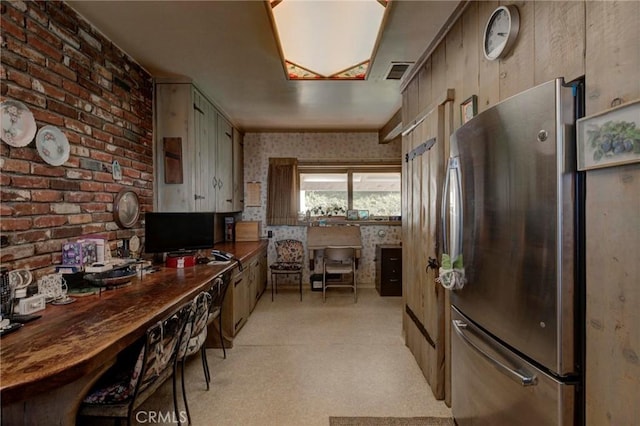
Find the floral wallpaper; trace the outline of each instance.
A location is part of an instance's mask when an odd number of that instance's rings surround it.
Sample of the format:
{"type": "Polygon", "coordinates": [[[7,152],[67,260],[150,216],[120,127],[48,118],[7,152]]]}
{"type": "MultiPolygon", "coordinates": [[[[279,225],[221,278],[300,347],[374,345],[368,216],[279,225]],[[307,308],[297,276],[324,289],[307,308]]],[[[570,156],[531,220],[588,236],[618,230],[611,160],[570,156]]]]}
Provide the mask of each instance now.
{"type": "MultiPolygon", "coordinates": [[[[378,132],[284,133],[245,133],[244,138],[244,182],[261,182],[261,207],[245,207],[241,220],[262,221],[264,233],[272,231],[273,235],[271,241],[287,238],[300,239],[306,245],[306,226],[265,226],[266,208],[268,161],[269,157],[295,157],[301,160],[339,160],[343,161],[351,159],[357,161],[401,158],[401,141],[384,144],[378,144],[378,132]]],[[[363,247],[357,274],[359,287],[375,287],[375,250],[377,244],[401,244],[401,226],[385,225],[363,225],[361,229],[363,247]]],[[[275,252],[274,245],[270,243],[268,251],[269,264],[275,260],[275,252]]],[[[308,287],[310,271],[306,266],[302,280],[308,287]]],[[[304,262],[308,265],[308,252],[304,262]]],[[[321,270],[316,265],[316,271],[321,270]]]]}

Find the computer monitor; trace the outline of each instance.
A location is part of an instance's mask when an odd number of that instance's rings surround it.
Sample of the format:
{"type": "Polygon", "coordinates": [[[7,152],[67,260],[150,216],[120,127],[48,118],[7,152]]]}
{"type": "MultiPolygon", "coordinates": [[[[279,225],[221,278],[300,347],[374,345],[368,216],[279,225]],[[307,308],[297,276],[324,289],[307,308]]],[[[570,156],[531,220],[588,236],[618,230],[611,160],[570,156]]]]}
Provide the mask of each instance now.
{"type": "Polygon", "coordinates": [[[180,252],[212,248],[214,244],[214,213],[210,212],[146,212],[145,217],[145,253],[180,252]]]}

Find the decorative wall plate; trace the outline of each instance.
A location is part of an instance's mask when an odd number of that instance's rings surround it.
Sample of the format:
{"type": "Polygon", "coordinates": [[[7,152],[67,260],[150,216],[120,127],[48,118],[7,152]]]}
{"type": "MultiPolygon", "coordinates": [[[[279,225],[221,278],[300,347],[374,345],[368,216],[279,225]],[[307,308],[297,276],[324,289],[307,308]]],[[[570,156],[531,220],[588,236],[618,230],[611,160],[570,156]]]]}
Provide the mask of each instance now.
{"type": "Polygon", "coordinates": [[[4,142],[14,147],[23,147],[29,144],[33,139],[36,133],[37,127],[32,113],[23,103],[13,100],[5,100],[0,104],[1,138],[4,142]]]}
{"type": "Polygon", "coordinates": [[[70,147],[67,137],[55,126],[48,125],[41,128],[38,132],[36,138],[36,144],[37,150],[42,159],[49,164],[55,166],[59,166],[65,163],[69,159],[70,147]]]}
{"type": "Polygon", "coordinates": [[[137,222],[140,210],[138,195],[132,190],[124,189],[119,192],[114,201],[113,211],[114,213],[114,219],[119,226],[123,228],[130,228],[137,222]]]}

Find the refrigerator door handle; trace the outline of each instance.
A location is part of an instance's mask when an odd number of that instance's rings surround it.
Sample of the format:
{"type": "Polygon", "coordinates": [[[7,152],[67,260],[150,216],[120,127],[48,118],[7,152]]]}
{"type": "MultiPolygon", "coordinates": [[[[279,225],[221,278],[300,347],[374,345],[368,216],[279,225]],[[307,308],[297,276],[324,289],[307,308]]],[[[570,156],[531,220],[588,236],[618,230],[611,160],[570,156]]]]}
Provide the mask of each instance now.
{"type": "Polygon", "coordinates": [[[466,335],[464,330],[467,328],[467,323],[461,320],[453,320],[452,322],[456,333],[462,340],[465,343],[472,348],[491,364],[508,377],[523,386],[535,386],[537,383],[537,377],[534,375],[525,375],[511,368],[501,361],[497,360],[476,344],[466,335]]]}
{"type": "Polygon", "coordinates": [[[458,157],[453,157],[449,159],[443,190],[443,201],[441,205],[441,217],[443,233],[443,249],[444,253],[448,253],[453,261],[460,253],[462,244],[462,207],[461,203],[462,197],[460,166],[458,157]],[[450,234],[453,230],[453,235],[450,234]]]}

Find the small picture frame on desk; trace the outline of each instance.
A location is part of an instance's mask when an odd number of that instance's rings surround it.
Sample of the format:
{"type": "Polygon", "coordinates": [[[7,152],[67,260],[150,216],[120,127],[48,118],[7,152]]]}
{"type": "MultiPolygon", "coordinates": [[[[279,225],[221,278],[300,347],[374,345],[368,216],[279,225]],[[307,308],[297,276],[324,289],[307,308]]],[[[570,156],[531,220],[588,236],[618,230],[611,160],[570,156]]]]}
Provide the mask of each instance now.
{"type": "Polygon", "coordinates": [[[359,217],[358,210],[348,210],[347,213],[347,220],[358,220],[359,217]]]}
{"type": "Polygon", "coordinates": [[[358,210],[358,220],[368,220],[369,218],[369,211],[367,210],[358,210]]]}

